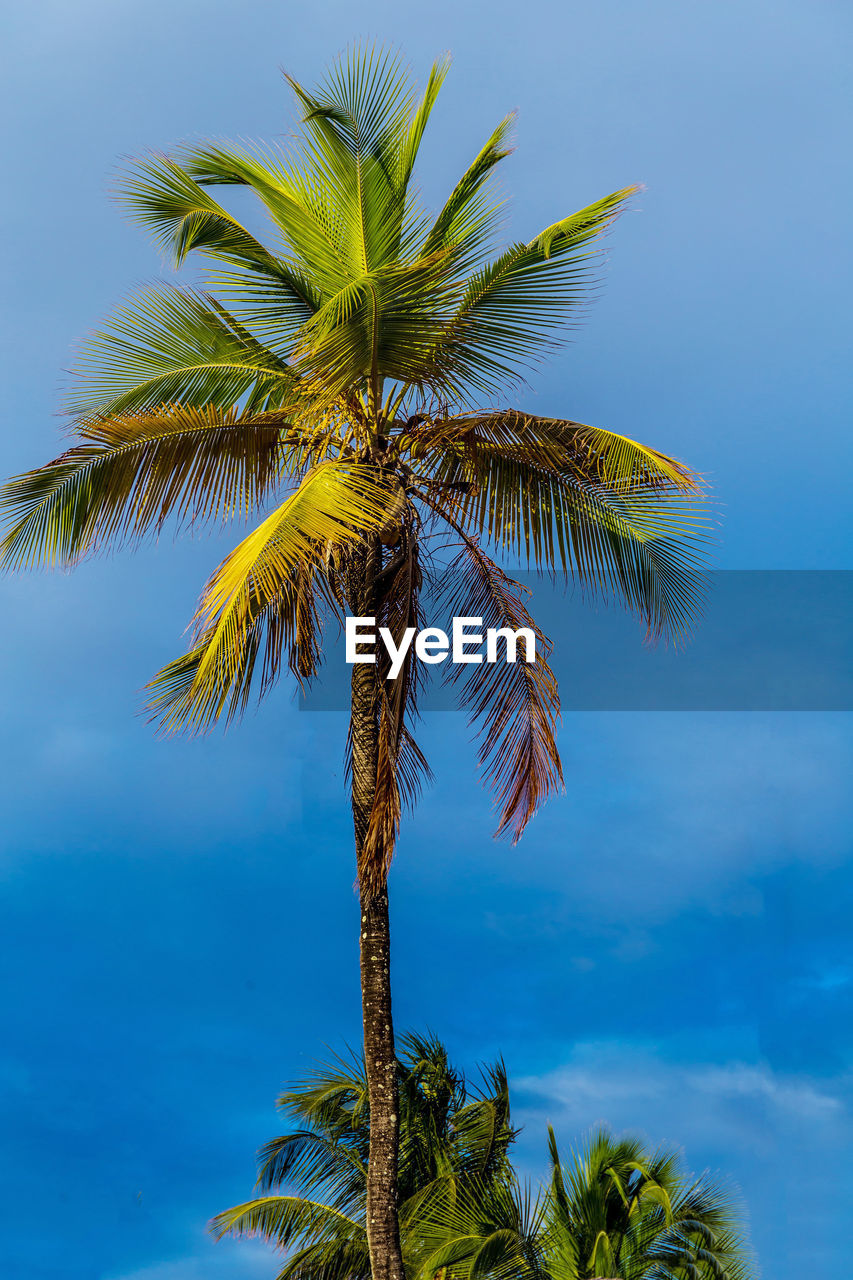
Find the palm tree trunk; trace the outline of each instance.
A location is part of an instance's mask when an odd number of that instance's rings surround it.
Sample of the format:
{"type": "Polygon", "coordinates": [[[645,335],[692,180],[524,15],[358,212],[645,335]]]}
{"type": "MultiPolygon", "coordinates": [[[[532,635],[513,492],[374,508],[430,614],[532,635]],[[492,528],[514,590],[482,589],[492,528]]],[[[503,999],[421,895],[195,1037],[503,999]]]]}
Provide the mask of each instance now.
{"type": "MultiPolygon", "coordinates": [[[[358,664],[353,667],[351,717],[352,773],[352,802],[360,887],[360,954],[364,1049],[370,1116],[366,1218],[372,1280],[405,1280],[398,1223],[398,1101],[390,981],[390,933],[387,879],[383,873],[379,882],[363,873],[362,857],[375,790],[378,752],[378,694],[375,665],[358,664]]],[[[374,616],[374,581],[379,565],[380,550],[378,544],[365,550],[361,588],[356,594],[361,615],[374,616]]]]}
{"type": "Polygon", "coordinates": [[[370,1110],[370,1138],[367,1186],[367,1232],[373,1280],[404,1280],[404,1274],[398,1222],[398,1101],[390,984],[390,940],[387,889],[369,901],[361,900],[361,976],[365,1058],[370,1110]]]}

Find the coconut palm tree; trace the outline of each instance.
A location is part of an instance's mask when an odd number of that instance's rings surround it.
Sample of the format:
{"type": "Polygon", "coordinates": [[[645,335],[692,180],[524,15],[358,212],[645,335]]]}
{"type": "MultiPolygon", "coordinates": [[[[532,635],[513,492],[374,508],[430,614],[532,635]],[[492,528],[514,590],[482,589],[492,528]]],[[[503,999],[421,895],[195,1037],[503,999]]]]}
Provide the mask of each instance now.
{"type": "Polygon", "coordinates": [[[738,1215],[730,1194],[707,1179],[686,1175],[677,1152],[667,1148],[652,1150],[634,1138],[615,1139],[605,1128],[595,1131],[567,1165],[561,1163],[553,1129],[549,1129],[551,1175],[546,1222],[549,1254],[566,1259],[570,1241],[578,1280],[588,1277],[617,1277],[621,1280],[745,1280],[752,1273],[738,1215]]]}
{"type": "MultiPolygon", "coordinates": [[[[498,831],[517,840],[543,800],[563,785],[555,732],[560,707],[546,641],[527,613],[524,592],[492,558],[504,553],[539,568],[573,572],[585,586],[624,601],[653,635],[680,633],[696,605],[696,577],[691,568],[701,534],[697,481],[684,466],[656,450],[595,427],[506,408],[508,390],[555,346],[579,305],[595,265],[600,237],[635,189],[622,189],[496,252],[499,203],[490,192],[490,174],[509,152],[510,117],[499,123],[434,217],[424,210],[412,181],[415,157],[449,64],[437,61],[419,98],[398,58],[358,48],[343,58],[313,92],[288,78],[304,118],[301,140],[290,149],[211,143],[143,159],[125,175],[120,196],[178,268],[193,253],[205,260],[203,288],[165,285],[146,289],[85,345],[69,409],[74,443],[54,461],[10,481],[1,497],[8,524],[1,557],[8,568],[75,563],[90,553],[175,525],[251,520],[255,525],[214,572],[201,595],[192,650],[168,665],[151,684],[151,711],[165,731],[199,731],[238,714],[287,671],[306,684],[319,669],[324,621],[345,614],[374,618],[397,643],[419,621],[430,589],[450,613],[483,618],[486,627],[534,630],[538,661],[442,667],[481,734],[481,771],[497,797],[498,831]],[[256,196],[270,235],[258,239],[211,192],[236,186],[256,196]]],[[[387,876],[404,804],[414,801],[428,770],[412,733],[423,669],[410,650],[395,680],[385,658],[353,665],[348,750],[361,913],[360,944],[365,1057],[371,1111],[368,1225],[374,1280],[403,1280],[396,1211],[397,1127],[387,876]]]]}
{"type": "MultiPolygon", "coordinates": [[[[304,1083],[281,1094],[277,1106],[298,1128],[267,1143],[259,1153],[258,1197],[219,1214],[211,1224],[216,1235],[257,1236],[288,1253],[277,1280],[367,1280],[371,1275],[366,1223],[369,1116],[368,1086],[362,1057],[322,1065],[304,1083]]],[[[512,1176],[507,1152],[516,1135],[511,1125],[506,1071],[501,1061],[483,1069],[480,1085],[472,1085],[452,1068],[443,1045],[433,1037],[403,1036],[396,1068],[400,1113],[399,1195],[403,1235],[414,1239],[425,1202],[441,1187],[472,1178],[488,1189],[512,1176]]]]}
{"type": "Polygon", "coordinates": [[[418,1230],[418,1280],[430,1280],[442,1271],[450,1280],[662,1280],[749,1280],[755,1273],[733,1196],[706,1178],[695,1178],[685,1173],[678,1155],[671,1149],[651,1150],[635,1138],[614,1138],[607,1129],[598,1129],[565,1165],[560,1159],[553,1130],[549,1128],[551,1178],[545,1193],[535,1198],[510,1176],[488,1187],[476,1178],[439,1191],[425,1208],[418,1230]]]}

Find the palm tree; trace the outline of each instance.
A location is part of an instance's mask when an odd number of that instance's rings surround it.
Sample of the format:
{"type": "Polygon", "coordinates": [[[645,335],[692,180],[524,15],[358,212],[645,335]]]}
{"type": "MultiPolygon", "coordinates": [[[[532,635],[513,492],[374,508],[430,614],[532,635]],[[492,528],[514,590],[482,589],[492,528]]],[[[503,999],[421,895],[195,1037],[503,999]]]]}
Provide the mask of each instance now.
{"type": "MultiPolygon", "coordinates": [[[[259,1236],[289,1254],[276,1280],[368,1280],[371,1273],[365,1217],[369,1144],[369,1091],[362,1057],[322,1065],[306,1081],[279,1096],[277,1107],[300,1127],[267,1143],[259,1153],[258,1197],[219,1214],[211,1224],[216,1235],[259,1236]],[[282,1190],[288,1183],[293,1190],[285,1194],[282,1190]]],[[[443,1045],[432,1036],[403,1036],[396,1070],[400,1110],[399,1194],[404,1241],[415,1234],[426,1201],[439,1187],[475,1177],[484,1188],[496,1185],[511,1176],[508,1150],[516,1135],[511,1125],[506,1071],[501,1061],[483,1069],[481,1084],[472,1086],[451,1065],[443,1045]]]]}
{"type": "Polygon", "coordinates": [[[546,1224],[550,1235],[549,1250],[564,1258],[571,1240],[578,1280],[588,1277],[618,1277],[622,1280],[742,1280],[752,1274],[738,1216],[730,1195],[705,1178],[695,1179],[684,1173],[678,1154],[671,1149],[650,1150],[633,1138],[615,1139],[605,1128],[595,1131],[581,1150],[574,1154],[568,1169],[561,1163],[553,1130],[549,1128],[551,1176],[546,1224]]]}
{"type": "Polygon", "coordinates": [[[430,1280],[441,1271],[451,1280],[618,1280],[749,1280],[755,1273],[733,1197],[707,1179],[685,1174],[676,1152],[663,1148],[653,1152],[634,1138],[615,1139],[606,1128],[597,1130],[565,1166],[560,1160],[553,1130],[549,1128],[551,1179],[545,1194],[535,1198],[510,1177],[488,1187],[476,1178],[433,1197],[419,1226],[419,1280],[430,1280]]]}
{"type": "MultiPolygon", "coordinates": [[[[151,712],[165,731],[199,731],[238,714],[288,670],[306,684],[319,669],[323,623],[344,613],[375,618],[397,642],[421,621],[425,591],[434,590],[452,613],[483,618],[486,627],[535,630],[538,662],[443,666],[481,734],[480,764],[499,811],[498,831],[517,839],[543,800],[563,785],[555,732],[560,707],[546,641],[526,611],[523,591],[491,557],[503,552],[544,570],[571,571],[590,589],[620,600],[639,615],[651,635],[677,635],[688,623],[698,595],[692,562],[702,533],[698,484],[686,467],[657,451],[601,429],[502,407],[508,388],[557,343],[594,271],[599,239],[635,189],[619,190],[492,256],[500,207],[488,186],[493,169],[509,152],[510,117],[499,123],[434,218],[425,213],[412,184],[414,160],[449,63],[436,62],[420,99],[397,58],[378,51],[354,50],[313,93],[288,77],[303,115],[302,142],[287,154],[277,146],[199,145],[142,160],[124,178],[121,197],[178,268],[193,251],[206,259],[204,286],[147,288],[86,344],[69,410],[74,443],[53,462],[9,481],[0,499],[9,521],[1,561],[9,568],[75,563],[90,553],[158,531],[165,525],[258,521],[207,581],[198,607],[193,648],[167,666],[151,684],[151,712]],[[268,220],[269,242],[264,244],[210,193],[217,187],[249,189],[268,220]]],[[[361,912],[360,949],[365,1056],[371,1113],[368,1228],[374,1280],[403,1280],[396,1207],[398,1115],[391,996],[387,876],[404,804],[414,800],[429,769],[411,733],[423,668],[409,653],[395,680],[385,658],[353,665],[348,749],[361,912]]]]}

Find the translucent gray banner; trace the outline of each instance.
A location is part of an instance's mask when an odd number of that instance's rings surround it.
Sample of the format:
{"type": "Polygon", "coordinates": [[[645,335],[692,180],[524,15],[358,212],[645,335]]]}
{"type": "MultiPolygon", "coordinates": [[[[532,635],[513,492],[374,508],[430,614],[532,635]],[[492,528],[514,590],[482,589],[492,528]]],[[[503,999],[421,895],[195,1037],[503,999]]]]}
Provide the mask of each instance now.
{"type": "MultiPolygon", "coordinates": [[[[678,646],[645,643],[643,627],[616,603],[607,604],[569,581],[556,582],[528,571],[511,574],[531,592],[525,606],[554,646],[549,661],[558,679],[563,711],[739,711],[853,711],[853,571],[741,571],[708,573],[704,610],[689,639],[678,646]]],[[[310,711],[347,709],[352,667],[346,663],[343,631],[332,623],[324,636],[325,666],[312,688],[300,695],[301,708],[310,711]]],[[[428,679],[420,702],[421,710],[450,710],[457,705],[454,688],[446,681],[451,669],[450,660],[424,669],[428,679]]],[[[448,629],[450,619],[438,609],[432,615],[426,607],[424,623],[448,629]]]]}

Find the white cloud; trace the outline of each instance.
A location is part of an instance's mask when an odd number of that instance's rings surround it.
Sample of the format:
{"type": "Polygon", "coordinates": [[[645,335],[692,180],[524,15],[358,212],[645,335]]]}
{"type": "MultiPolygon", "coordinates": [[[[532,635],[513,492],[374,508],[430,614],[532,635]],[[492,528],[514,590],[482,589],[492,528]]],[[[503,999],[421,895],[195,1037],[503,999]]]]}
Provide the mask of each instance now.
{"type": "Polygon", "coordinates": [[[598,1041],[577,1044],[564,1064],[544,1074],[513,1079],[514,1088],[522,1097],[514,1112],[532,1134],[540,1134],[546,1118],[554,1123],[561,1141],[570,1143],[595,1124],[605,1123],[617,1131],[632,1130],[644,1133],[654,1142],[667,1141],[696,1150],[742,1149],[770,1157],[782,1141],[794,1137],[829,1143],[849,1128],[850,1081],[841,1077],[828,1081],[778,1071],[762,1059],[683,1060],[684,1043],[664,1045],[645,1042],[598,1041]]]}
{"type": "Polygon", "coordinates": [[[790,1079],[777,1075],[766,1064],[754,1065],[742,1063],[732,1063],[724,1066],[705,1067],[686,1073],[686,1079],[689,1087],[719,1100],[743,1098],[766,1102],[775,1110],[785,1116],[806,1119],[822,1119],[840,1115],[845,1109],[840,1098],[821,1090],[807,1080],[790,1079]]]}

